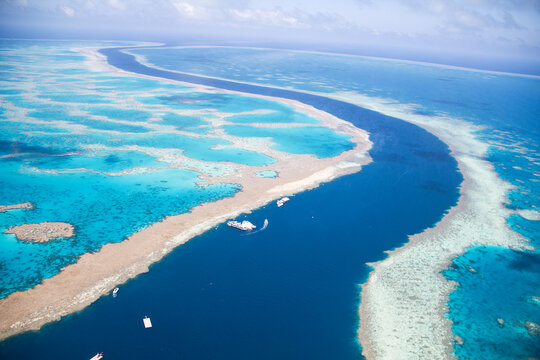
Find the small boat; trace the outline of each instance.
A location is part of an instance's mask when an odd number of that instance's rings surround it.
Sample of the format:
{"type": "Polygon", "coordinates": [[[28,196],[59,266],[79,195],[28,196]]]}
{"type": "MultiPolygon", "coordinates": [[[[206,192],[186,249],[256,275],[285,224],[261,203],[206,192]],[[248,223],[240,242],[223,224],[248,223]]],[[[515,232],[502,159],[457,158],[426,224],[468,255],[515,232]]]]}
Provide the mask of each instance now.
{"type": "Polygon", "coordinates": [[[143,320],[144,327],[147,328],[151,328],[152,326],[151,320],[146,315],[143,320]]]}
{"type": "Polygon", "coordinates": [[[289,201],[290,201],[290,198],[286,197],[284,197],[280,199],[277,202],[277,206],[280,207],[282,206],[289,201]]]}
{"type": "Polygon", "coordinates": [[[103,358],[103,352],[99,353],[98,353],[89,360],[99,360],[103,358]]]}
{"type": "Polygon", "coordinates": [[[227,222],[227,225],[234,228],[245,231],[247,231],[255,229],[256,227],[255,225],[248,221],[245,220],[241,222],[241,223],[237,221],[231,221],[227,222]]]}
{"type": "Polygon", "coordinates": [[[116,297],[119,290],[118,286],[117,288],[114,289],[112,293],[113,297],[116,297]]]}

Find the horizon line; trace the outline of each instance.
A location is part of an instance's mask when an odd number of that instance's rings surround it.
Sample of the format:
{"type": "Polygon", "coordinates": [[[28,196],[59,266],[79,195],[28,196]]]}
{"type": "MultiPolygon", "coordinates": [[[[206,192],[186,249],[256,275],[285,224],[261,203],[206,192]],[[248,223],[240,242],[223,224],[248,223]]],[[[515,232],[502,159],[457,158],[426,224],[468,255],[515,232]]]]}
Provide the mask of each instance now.
{"type": "Polygon", "coordinates": [[[531,74],[505,71],[491,70],[473,67],[437,63],[428,61],[404,59],[390,57],[355,54],[344,52],[339,52],[316,50],[299,49],[284,47],[283,48],[273,47],[241,45],[218,45],[209,43],[197,45],[175,45],[165,42],[138,40],[130,40],[110,39],[106,40],[100,39],[71,39],[49,38],[8,38],[0,37],[0,40],[21,40],[44,41],[67,41],[95,42],[99,41],[110,42],[121,42],[141,44],[140,48],[152,47],[171,48],[226,48],[287,51],[293,52],[350,57],[355,57],[374,60],[400,62],[428,66],[434,66],[444,68],[497,75],[501,75],[523,77],[535,79],[540,79],[540,74],[531,74]]]}

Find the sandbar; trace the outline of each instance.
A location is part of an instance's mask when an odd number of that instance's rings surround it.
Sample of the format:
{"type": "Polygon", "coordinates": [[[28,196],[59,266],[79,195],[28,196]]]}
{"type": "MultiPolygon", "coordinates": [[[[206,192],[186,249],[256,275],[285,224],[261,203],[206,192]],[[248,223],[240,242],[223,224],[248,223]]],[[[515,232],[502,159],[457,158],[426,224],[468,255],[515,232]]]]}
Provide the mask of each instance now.
{"type": "Polygon", "coordinates": [[[14,234],[19,240],[40,243],[47,242],[54,239],[62,237],[65,238],[73,237],[75,234],[73,225],[62,222],[41,222],[43,223],[25,224],[12,227],[5,231],[6,234],[14,234]]]}
{"type": "Polygon", "coordinates": [[[32,203],[30,202],[24,202],[26,203],[22,203],[7,205],[0,205],[0,213],[7,212],[5,211],[16,209],[33,209],[34,207],[32,203]]]}
{"type": "MultiPolygon", "coordinates": [[[[60,273],[25,291],[13,293],[0,301],[0,340],[25,331],[36,330],[48,322],[59,320],[63,316],[81,310],[119,285],[146,271],[151,264],[161,259],[173,249],[200,234],[227,220],[249,212],[279,198],[307,190],[344,175],[360,171],[363,166],[371,162],[368,152],[372,145],[367,132],[331,115],[304,104],[292,100],[262,96],[254,96],[284,103],[321,121],[321,125],[351,136],[349,140],[354,143],[354,148],[334,157],[320,159],[310,155],[297,155],[273,151],[277,162],[271,165],[271,170],[278,172],[280,176],[273,178],[257,177],[256,172],[270,170],[269,166],[236,166],[235,170],[223,177],[207,179],[204,183],[216,182],[241,184],[242,188],[234,197],[196,206],[188,213],[168,217],[130,236],[120,243],[105,244],[98,252],[83,254],[76,263],[66,266],[60,273]]],[[[84,54],[91,57],[91,64],[107,71],[139,77],[139,76],[110,67],[99,53],[85,49],[84,54]]],[[[194,86],[190,84],[158,78],[158,80],[194,86]]],[[[231,91],[213,90],[219,92],[224,92],[247,95],[231,91]]]]}

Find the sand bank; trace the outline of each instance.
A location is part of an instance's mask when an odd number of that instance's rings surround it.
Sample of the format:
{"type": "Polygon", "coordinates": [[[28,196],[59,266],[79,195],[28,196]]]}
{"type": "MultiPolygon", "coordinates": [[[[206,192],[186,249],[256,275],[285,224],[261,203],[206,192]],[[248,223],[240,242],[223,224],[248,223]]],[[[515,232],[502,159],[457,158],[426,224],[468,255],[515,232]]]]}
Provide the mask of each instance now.
{"type": "Polygon", "coordinates": [[[33,209],[34,207],[32,203],[30,202],[27,202],[23,203],[7,205],[0,205],[0,213],[7,212],[5,211],[16,209],[33,209]]]}
{"type": "MultiPolygon", "coordinates": [[[[279,101],[320,120],[322,125],[351,136],[350,140],[355,144],[354,148],[335,157],[319,159],[310,155],[296,155],[274,151],[277,162],[269,166],[238,166],[226,176],[213,178],[205,182],[235,183],[242,185],[242,190],[233,197],[197,206],[187,213],[169,217],[131,236],[123,242],[104,245],[99,252],[82,255],[76,263],[66,267],[57,275],[26,291],[13,293],[0,301],[0,340],[25,331],[38,329],[43,325],[84,308],[118,285],[142,273],[147,272],[150,265],[159,260],[177,246],[227,220],[249,212],[283,196],[288,196],[317,186],[340,176],[360,171],[361,167],[371,161],[367,151],[372,147],[366,132],[355,127],[351,124],[309,106],[290,100],[264,97],[274,101],[279,101]],[[256,172],[270,169],[279,173],[279,177],[272,178],[257,177],[256,172]]],[[[85,52],[86,55],[94,56],[92,66],[117,73],[121,73],[105,63],[99,54],[85,52]]],[[[196,87],[191,84],[180,83],[189,86],[196,87]]]]}
{"type": "Polygon", "coordinates": [[[66,238],[73,237],[75,234],[73,225],[61,222],[41,222],[43,223],[29,224],[25,224],[9,228],[5,233],[10,234],[14,234],[20,240],[40,243],[49,241],[57,238],[64,237],[66,238]]]}
{"type": "Polygon", "coordinates": [[[405,105],[391,104],[386,101],[351,93],[334,95],[336,99],[353,103],[415,124],[434,134],[449,146],[452,156],[457,159],[459,169],[464,178],[460,191],[460,200],[435,227],[409,237],[409,242],[394,251],[389,251],[386,259],[370,265],[374,268],[367,282],[362,286],[361,301],[359,310],[360,326],[358,333],[364,356],[369,359],[453,359],[453,337],[450,320],[446,318],[448,295],[454,288],[456,284],[447,280],[441,273],[451,264],[451,259],[465,252],[469,246],[488,245],[521,248],[529,247],[524,238],[509,228],[505,219],[514,212],[504,207],[506,194],[513,186],[497,177],[492,164],[484,159],[489,146],[474,137],[474,133],[482,129],[467,122],[451,118],[416,115],[405,105]]]}

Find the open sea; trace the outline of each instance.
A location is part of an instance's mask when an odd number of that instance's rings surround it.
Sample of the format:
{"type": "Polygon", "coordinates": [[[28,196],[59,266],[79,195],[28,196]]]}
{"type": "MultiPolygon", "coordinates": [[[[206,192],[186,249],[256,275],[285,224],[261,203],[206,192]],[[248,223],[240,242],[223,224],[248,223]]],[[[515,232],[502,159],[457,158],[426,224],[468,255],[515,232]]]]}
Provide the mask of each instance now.
{"type": "MultiPolygon", "coordinates": [[[[287,51],[228,48],[132,49],[131,53],[144,56],[149,67],[136,62],[130,54],[113,49],[101,50],[113,66],[138,73],[249,93],[296,99],[348,121],[370,133],[372,162],[361,171],[297,195],[282,209],[270,204],[244,217],[258,225],[269,219],[268,228],[249,236],[221,225],[179,247],[144,274],[121,286],[117,297],[105,296],[81,312],[44,326],[40,331],[23,334],[0,343],[0,359],[86,359],[103,350],[105,358],[216,359],[359,359],[361,348],[356,339],[360,287],[370,272],[365,264],[385,258],[384,251],[400,246],[409,236],[435,224],[457,200],[461,177],[446,145],[428,132],[412,124],[324,96],[339,93],[356,93],[409,106],[411,110],[436,117],[443,115],[460,118],[485,127],[477,136],[492,145],[488,157],[501,177],[515,185],[505,206],[524,211],[507,219],[510,226],[538,245],[539,168],[538,149],[540,109],[540,79],[489,73],[394,61],[287,51]],[[145,331],[141,319],[150,315],[154,328],[145,331]]],[[[195,160],[216,162],[216,172],[228,170],[219,163],[225,159],[250,165],[271,164],[273,159],[235,149],[214,152],[214,141],[194,141],[174,133],[174,126],[204,135],[212,111],[234,113],[264,108],[307,123],[317,122],[272,102],[262,103],[246,98],[207,93],[166,82],[127,76],[115,76],[88,68],[84,57],[71,49],[78,47],[106,47],[112,43],[82,43],[3,41],[0,55],[2,155],[12,154],[14,147],[25,156],[0,157],[2,170],[0,204],[41,200],[34,211],[16,210],[0,214],[2,230],[15,223],[46,221],[49,217],[76,224],[77,242],[66,239],[46,244],[24,244],[5,234],[0,235],[0,267],[2,296],[29,287],[54,274],[84,252],[95,251],[105,242],[118,241],[167,215],[187,211],[195,204],[234,195],[239,186],[221,184],[209,189],[196,186],[197,171],[164,169],[114,177],[108,174],[136,167],[159,168],[160,158],[136,149],[151,148],[155,151],[178,151],[195,160]],[[197,117],[175,119],[175,107],[196,111],[197,117]],[[99,204],[105,190],[109,204],[99,204]],[[125,148],[117,146],[120,136],[125,148]]],[[[453,332],[465,341],[454,349],[459,358],[513,359],[540,354],[539,338],[523,326],[527,321],[540,324],[540,273],[538,253],[486,247],[470,249],[444,275],[462,284],[451,294],[449,316],[454,322],[453,332]]],[[[347,148],[347,141],[334,134],[300,130],[298,135],[272,132],[277,149],[328,157],[347,148]],[[303,144],[293,137],[311,139],[303,144]],[[333,139],[326,148],[322,139],[333,139]]],[[[239,136],[257,136],[241,114],[226,131],[239,136]]],[[[279,121],[274,115],[267,122],[279,121]]]]}

